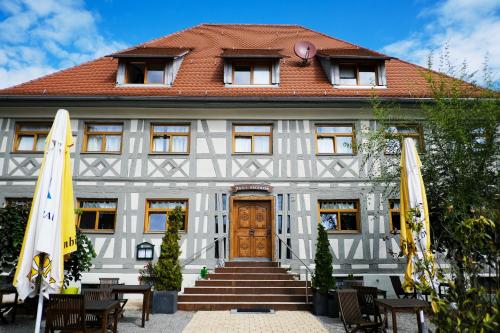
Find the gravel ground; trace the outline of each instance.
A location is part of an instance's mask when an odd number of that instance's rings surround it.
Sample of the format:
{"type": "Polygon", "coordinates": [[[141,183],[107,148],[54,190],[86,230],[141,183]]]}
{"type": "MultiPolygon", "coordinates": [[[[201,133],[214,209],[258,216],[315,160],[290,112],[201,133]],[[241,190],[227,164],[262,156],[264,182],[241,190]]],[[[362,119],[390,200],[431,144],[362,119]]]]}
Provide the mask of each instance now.
{"type": "MultiPolygon", "coordinates": [[[[191,312],[179,311],[172,315],[160,314],[150,315],[150,320],[146,322],[146,329],[140,327],[141,319],[141,313],[138,311],[126,310],[125,317],[120,320],[118,326],[118,331],[122,333],[161,333],[165,332],[174,333],[181,333],[191,320],[196,312],[191,312]]],[[[35,321],[32,316],[18,315],[14,324],[0,324],[0,333],[22,333],[33,332],[35,321]]],[[[412,333],[417,332],[416,319],[414,314],[398,313],[397,317],[398,327],[398,332],[405,333],[412,333]]],[[[344,326],[338,318],[321,317],[314,317],[321,322],[328,332],[344,332],[344,326]]],[[[434,332],[435,328],[426,317],[426,322],[430,330],[434,332]]],[[[392,322],[389,313],[389,327],[388,332],[392,332],[392,322]]],[[[43,322],[42,324],[42,333],[43,331],[43,322]]],[[[209,330],[203,331],[209,333],[209,330]]]]}

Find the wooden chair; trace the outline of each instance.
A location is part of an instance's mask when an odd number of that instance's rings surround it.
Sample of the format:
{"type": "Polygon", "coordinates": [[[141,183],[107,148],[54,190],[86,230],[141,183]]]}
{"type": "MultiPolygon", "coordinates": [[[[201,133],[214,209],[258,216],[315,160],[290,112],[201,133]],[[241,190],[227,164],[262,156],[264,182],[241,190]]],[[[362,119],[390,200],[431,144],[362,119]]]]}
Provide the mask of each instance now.
{"type": "Polygon", "coordinates": [[[409,293],[405,292],[402,286],[399,276],[390,276],[391,283],[395,292],[397,297],[400,298],[414,298],[416,297],[415,293],[409,293]]]}
{"type": "Polygon", "coordinates": [[[9,313],[11,314],[11,322],[13,323],[15,322],[18,303],[18,296],[17,289],[11,285],[1,286],[0,291],[0,321],[6,324],[7,322],[5,315],[9,313]],[[12,300],[5,301],[4,296],[13,295],[12,300]]]}
{"type": "MultiPolygon", "coordinates": [[[[119,278],[99,278],[100,284],[100,289],[107,289],[111,294],[111,291],[114,285],[118,285],[119,283],[119,278]]],[[[124,309],[125,306],[128,300],[124,298],[123,299],[123,294],[118,294],[116,299],[120,301],[120,316],[123,317],[124,309]]]]}
{"type": "MultiPolygon", "coordinates": [[[[87,303],[89,301],[104,300],[109,300],[113,299],[111,292],[111,289],[87,289],[81,291],[87,303]]],[[[102,326],[102,319],[97,316],[93,314],[87,314],[86,317],[87,326],[95,328],[102,326]]],[[[110,313],[110,317],[119,316],[121,315],[120,308],[110,313]]],[[[112,323],[112,320],[108,320],[109,323],[112,323]]]]}
{"type": "Polygon", "coordinates": [[[48,305],[46,312],[46,316],[45,333],[52,332],[52,333],[56,330],[60,330],[66,332],[72,331],[83,332],[87,332],[86,326],[85,305],[85,299],[83,295],[50,294],[48,305]]]}
{"type": "Polygon", "coordinates": [[[358,286],[353,286],[353,289],[357,291],[358,302],[360,306],[361,313],[366,316],[369,320],[372,315],[375,321],[382,323],[382,318],[378,307],[375,302],[378,296],[378,290],[376,287],[358,286]]]}
{"type": "Polygon", "coordinates": [[[378,322],[373,322],[367,319],[363,318],[358,302],[358,298],[356,290],[352,289],[341,289],[337,291],[342,322],[343,322],[345,330],[349,333],[361,331],[369,331],[374,332],[378,331],[382,324],[378,322]]]}

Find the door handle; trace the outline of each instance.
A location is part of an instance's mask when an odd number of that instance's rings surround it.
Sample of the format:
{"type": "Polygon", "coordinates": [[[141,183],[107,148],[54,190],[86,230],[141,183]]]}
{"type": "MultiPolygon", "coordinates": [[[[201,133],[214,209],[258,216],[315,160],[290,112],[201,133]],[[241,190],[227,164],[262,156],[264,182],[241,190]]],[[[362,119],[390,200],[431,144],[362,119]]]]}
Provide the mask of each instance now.
{"type": "Polygon", "coordinates": [[[249,236],[253,236],[255,232],[255,230],[253,227],[249,229],[249,236]]]}

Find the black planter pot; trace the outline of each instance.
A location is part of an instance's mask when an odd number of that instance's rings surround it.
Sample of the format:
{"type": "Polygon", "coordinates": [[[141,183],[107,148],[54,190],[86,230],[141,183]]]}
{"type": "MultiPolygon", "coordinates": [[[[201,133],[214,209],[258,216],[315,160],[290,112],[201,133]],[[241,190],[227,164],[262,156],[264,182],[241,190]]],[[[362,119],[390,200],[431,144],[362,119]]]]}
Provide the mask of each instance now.
{"type": "Polygon", "coordinates": [[[313,298],[313,311],[315,315],[320,316],[326,316],[328,313],[328,294],[321,294],[315,290],[313,298]]]}
{"type": "Polygon", "coordinates": [[[152,313],[157,314],[155,313],[172,314],[177,311],[177,299],[178,291],[153,291],[152,313]]]}
{"type": "Polygon", "coordinates": [[[339,308],[337,292],[336,290],[330,290],[328,294],[328,316],[334,318],[338,318],[339,316],[339,308]]]}

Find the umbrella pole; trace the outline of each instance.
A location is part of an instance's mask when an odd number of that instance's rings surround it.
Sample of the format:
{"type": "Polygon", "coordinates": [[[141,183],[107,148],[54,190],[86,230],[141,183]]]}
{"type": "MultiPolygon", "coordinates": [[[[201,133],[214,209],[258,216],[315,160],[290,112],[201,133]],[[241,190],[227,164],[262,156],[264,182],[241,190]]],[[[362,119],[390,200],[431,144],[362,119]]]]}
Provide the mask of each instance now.
{"type": "Polygon", "coordinates": [[[40,256],[39,275],[38,281],[39,279],[38,288],[38,293],[39,295],[38,300],[37,313],[35,329],[35,333],[40,333],[42,315],[43,311],[43,295],[41,285],[42,287],[43,275],[43,264],[45,256],[45,254],[41,252],[40,256]]]}

